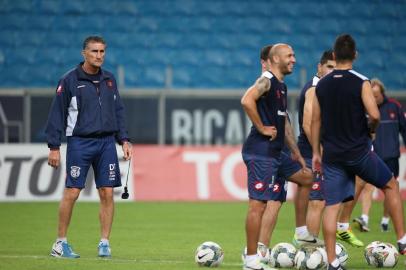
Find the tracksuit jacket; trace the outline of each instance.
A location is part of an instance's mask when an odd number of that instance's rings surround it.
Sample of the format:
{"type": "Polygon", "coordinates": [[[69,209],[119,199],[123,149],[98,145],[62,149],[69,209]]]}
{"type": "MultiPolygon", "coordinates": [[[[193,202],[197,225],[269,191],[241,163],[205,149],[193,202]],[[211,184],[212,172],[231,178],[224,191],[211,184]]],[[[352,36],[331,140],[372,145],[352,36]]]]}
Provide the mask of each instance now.
{"type": "Polygon", "coordinates": [[[384,96],[384,102],[379,106],[380,116],[381,118],[380,123],[376,131],[376,138],[373,143],[374,151],[384,160],[400,157],[400,153],[399,132],[402,136],[404,144],[406,143],[406,120],[405,115],[400,104],[397,100],[384,96]]]}
{"type": "Polygon", "coordinates": [[[46,127],[46,131],[48,147],[52,149],[56,149],[60,146],[62,132],[67,136],[90,137],[98,137],[114,135],[119,144],[129,139],[125,126],[125,120],[124,109],[113,74],[105,70],[101,70],[100,75],[100,82],[96,85],[81,68],[82,62],[76,68],[68,72],[60,79],[52,105],[50,110],[46,127]]]}

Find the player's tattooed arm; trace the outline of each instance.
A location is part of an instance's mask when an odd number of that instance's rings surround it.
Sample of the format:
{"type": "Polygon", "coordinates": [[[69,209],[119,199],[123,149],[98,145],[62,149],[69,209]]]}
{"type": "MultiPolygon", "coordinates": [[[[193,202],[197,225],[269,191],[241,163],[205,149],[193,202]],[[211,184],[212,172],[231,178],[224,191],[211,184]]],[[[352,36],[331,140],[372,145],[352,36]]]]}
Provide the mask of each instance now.
{"type": "Polygon", "coordinates": [[[258,97],[262,96],[263,95],[267,92],[269,91],[271,83],[269,79],[265,77],[261,77],[257,79],[256,83],[255,83],[258,95],[258,97]]]}
{"type": "Polygon", "coordinates": [[[241,100],[241,105],[242,103],[243,108],[254,125],[261,134],[268,136],[272,138],[276,138],[276,132],[277,132],[275,127],[265,126],[262,121],[258,112],[256,103],[259,98],[267,92],[270,88],[270,79],[263,77],[259,77],[256,81],[245,93],[241,100]]]}

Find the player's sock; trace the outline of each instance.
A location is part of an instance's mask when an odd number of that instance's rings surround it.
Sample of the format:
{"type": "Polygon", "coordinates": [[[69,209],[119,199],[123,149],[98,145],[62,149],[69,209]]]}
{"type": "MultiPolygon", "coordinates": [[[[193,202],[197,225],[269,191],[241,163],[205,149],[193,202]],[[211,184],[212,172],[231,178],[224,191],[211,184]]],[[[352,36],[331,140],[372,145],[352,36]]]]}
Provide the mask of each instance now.
{"type": "Polygon", "coordinates": [[[340,265],[340,262],[337,258],[335,259],[334,260],[331,264],[332,266],[336,268],[340,265]]]}
{"type": "Polygon", "coordinates": [[[382,217],[381,222],[381,224],[389,224],[389,222],[390,218],[388,217],[382,217]]]}
{"type": "Polygon", "coordinates": [[[109,245],[109,240],[104,238],[101,238],[99,245],[100,244],[109,245]]]}
{"type": "Polygon", "coordinates": [[[337,222],[337,229],[343,231],[345,231],[349,229],[349,223],[343,223],[337,222]]]}
{"type": "Polygon", "coordinates": [[[309,234],[306,224],[305,226],[297,227],[296,227],[295,231],[296,235],[300,238],[307,236],[309,234]]]}
{"type": "Polygon", "coordinates": [[[403,244],[406,244],[406,234],[401,238],[396,242],[403,244]]]}
{"type": "Polygon", "coordinates": [[[253,254],[255,255],[248,255],[245,257],[245,261],[248,265],[249,264],[253,262],[258,259],[257,256],[258,258],[257,254],[253,254]]]}
{"type": "Polygon", "coordinates": [[[56,242],[67,242],[67,238],[65,237],[59,238],[59,236],[56,240],[56,242]]]}
{"type": "Polygon", "coordinates": [[[365,214],[362,214],[361,217],[365,222],[367,225],[369,222],[369,216],[365,214]]]}

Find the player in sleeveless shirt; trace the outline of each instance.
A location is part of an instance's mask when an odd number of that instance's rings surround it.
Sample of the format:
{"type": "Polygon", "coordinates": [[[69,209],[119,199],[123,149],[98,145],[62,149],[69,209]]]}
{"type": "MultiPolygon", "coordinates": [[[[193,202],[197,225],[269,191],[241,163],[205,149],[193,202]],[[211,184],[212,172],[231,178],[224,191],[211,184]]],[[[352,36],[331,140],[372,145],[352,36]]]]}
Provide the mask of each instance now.
{"type": "MultiPolygon", "coordinates": [[[[269,190],[267,198],[267,204],[262,219],[258,245],[258,251],[263,262],[267,261],[265,255],[269,248],[268,248],[270,241],[282,203],[286,201],[288,181],[295,182],[298,186],[294,201],[296,217],[296,226],[295,241],[297,245],[308,244],[320,245],[325,243],[311,235],[307,229],[306,222],[306,213],[308,201],[307,199],[310,191],[310,186],[312,178],[312,174],[310,169],[303,169],[301,162],[303,165],[303,160],[300,162],[292,159],[290,149],[285,145],[282,150],[281,155],[281,164],[279,168],[278,173],[272,185],[267,187],[269,190]]],[[[269,57],[269,52],[273,45],[268,45],[261,49],[260,57],[262,69],[262,73],[268,71],[271,65],[269,57]]],[[[285,131],[285,138],[294,141],[294,136],[293,129],[290,124],[285,131]]],[[[289,118],[287,113],[288,121],[289,118]]]]}
{"type": "Polygon", "coordinates": [[[335,70],[320,80],[316,87],[316,96],[313,102],[311,130],[311,138],[313,153],[312,166],[314,171],[320,171],[324,174],[323,193],[326,203],[323,221],[323,232],[329,264],[328,270],[345,269],[339,262],[335,253],[335,238],[337,217],[342,203],[349,200],[353,199],[355,175],[357,175],[383,190],[385,194],[385,199],[391,210],[391,216],[394,222],[398,243],[399,250],[403,255],[406,251],[406,238],[404,226],[403,206],[401,202],[398,185],[385,164],[375,153],[370,150],[370,133],[374,132],[379,123],[379,112],[372,93],[369,80],[364,76],[352,70],[352,64],[356,56],[356,47],[354,39],[349,34],[344,34],[337,37],[334,46],[334,54],[337,65],[335,70]],[[323,146],[323,159],[321,158],[320,141],[323,146]],[[365,116],[367,112],[369,119],[365,116]]]}
{"type": "MultiPolygon", "coordinates": [[[[280,154],[285,142],[285,126],[289,124],[286,118],[287,88],[283,82],[284,76],[290,74],[296,61],[294,53],[291,47],[286,44],[275,44],[270,51],[270,60],[271,64],[270,71],[264,72],[260,78],[245,93],[241,101],[243,107],[253,124],[251,131],[243,146],[242,153],[244,161],[247,167],[248,177],[249,207],[246,220],[247,252],[243,268],[247,270],[252,270],[271,269],[266,265],[261,263],[257,255],[257,245],[262,218],[266,206],[269,190],[269,185],[272,185],[278,173],[278,169],[280,165],[280,154]]],[[[295,144],[292,146],[290,141],[286,141],[295,156],[301,156],[295,144]]]]}
{"type": "MultiPolygon", "coordinates": [[[[311,140],[311,130],[312,104],[315,94],[315,88],[320,79],[331,72],[334,68],[336,64],[334,59],[332,50],[326,50],[321,57],[317,69],[317,73],[303,88],[299,97],[299,103],[298,105],[300,134],[298,138],[298,145],[301,152],[306,161],[306,165],[311,169],[312,157],[312,149],[309,140],[311,140]]],[[[321,219],[325,204],[324,198],[322,192],[322,180],[321,182],[322,175],[319,175],[319,177],[315,177],[309,199],[309,205],[307,213],[307,225],[311,234],[317,237],[320,231],[321,219]]],[[[355,205],[354,202],[346,202],[343,206],[339,221],[337,224],[337,239],[344,241],[356,247],[361,247],[365,244],[355,236],[349,225],[350,216],[355,205]],[[348,218],[345,213],[349,213],[348,218]]]]}

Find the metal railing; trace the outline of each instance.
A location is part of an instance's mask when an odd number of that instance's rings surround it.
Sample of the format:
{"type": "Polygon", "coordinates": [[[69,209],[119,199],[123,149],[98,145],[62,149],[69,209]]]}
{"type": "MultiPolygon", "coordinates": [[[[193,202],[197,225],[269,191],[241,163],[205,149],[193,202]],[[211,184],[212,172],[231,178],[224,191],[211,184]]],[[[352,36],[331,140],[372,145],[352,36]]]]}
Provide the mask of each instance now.
{"type": "Polygon", "coordinates": [[[0,120],[3,127],[4,128],[3,133],[3,138],[5,143],[8,143],[9,141],[9,128],[12,127],[16,127],[18,131],[18,142],[22,142],[23,125],[22,121],[18,121],[8,120],[8,119],[4,110],[3,107],[2,103],[0,101],[0,120]]]}

